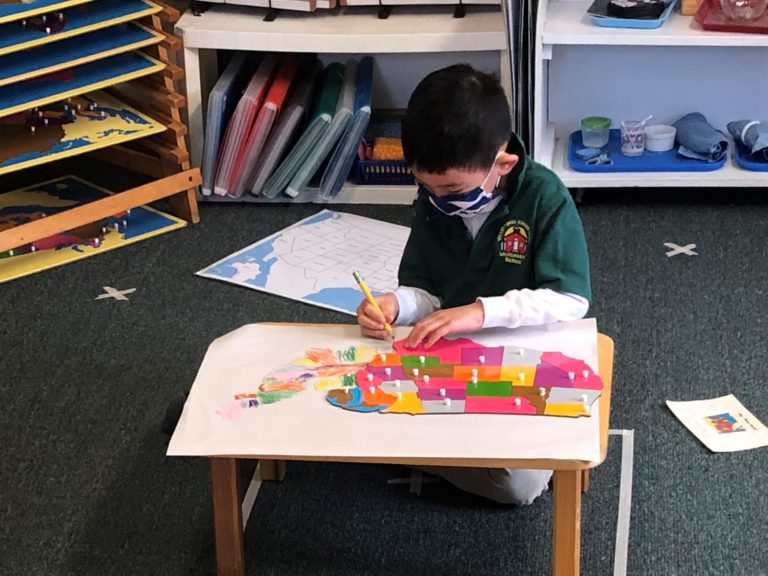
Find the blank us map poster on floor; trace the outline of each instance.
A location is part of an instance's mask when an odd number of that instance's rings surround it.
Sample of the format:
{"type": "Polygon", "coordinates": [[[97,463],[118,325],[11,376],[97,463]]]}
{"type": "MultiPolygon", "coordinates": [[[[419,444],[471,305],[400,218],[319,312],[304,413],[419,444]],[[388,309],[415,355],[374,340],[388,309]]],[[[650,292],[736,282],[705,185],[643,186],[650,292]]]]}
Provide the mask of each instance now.
{"type": "Polygon", "coordinates": [[[363,296],[352,275],[353,270],[360,272],[374,295],[389,292],[396,288],[398,267],[409,232],[409,228],[351,214],[324,210],[237,252],[198,272],[198,275],[227,282],[354,315],[363,296]]]}

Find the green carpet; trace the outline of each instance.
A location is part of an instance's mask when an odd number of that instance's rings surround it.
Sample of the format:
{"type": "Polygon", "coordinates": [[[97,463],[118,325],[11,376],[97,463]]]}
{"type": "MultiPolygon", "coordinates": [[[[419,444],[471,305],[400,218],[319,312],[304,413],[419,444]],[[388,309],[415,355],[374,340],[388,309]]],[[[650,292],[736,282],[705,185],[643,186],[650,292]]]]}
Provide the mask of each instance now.
{"type": "MultiPolygon", "coordinates": [[[[316,206],[202,206],[202,224],[0,286],[0,446],[0,575],[53,575],[214,574],[215,564],[207,461],[164,457],[167,441],[158,429],[168,400],[189,388],[210,341],[246,323],[262,321],[349,322],[352,317],[192,275],[195,271],[320,209],[316,206]],[[95,299],[104,286],[136,290],[127,302],[95,299]]],[[[628,574],[635,575],[694,576],[731,574],[768,574],[768,553],[760,529],[768,520],[764,482],[768,469],[768,449],[730,454],[711,454],[664,408],[665,399],[692,400],[733,393],[764,422],[768,422],[765,345],[768,274],[768,200],[762,191],[591,191],[580,209],[590,245],[595,298],[592,312],[602,330],[617,340],[612,427],[636,429],[634,488],[628,574]],[[699,256],[666,257],[663,242],[696,243],[699,256]]],[[[462,494],[444,483],[426,485],[420,498],[385,480],[405,474],[397,467],[308,463],[292,463],[284,484],[263,486],[245,536],[249,575],[369,575],[547,574],[550,567],[550,494],[525,509],[508,509],[462,494]]],[[[593,486],[585,498],[582,525],[583,574],[612,574],[621,441],[612,437],[608,461],[593,474],[593,486]]],[[[408,225],[409,206],[339,206],[341,210],[408,225]]]]}

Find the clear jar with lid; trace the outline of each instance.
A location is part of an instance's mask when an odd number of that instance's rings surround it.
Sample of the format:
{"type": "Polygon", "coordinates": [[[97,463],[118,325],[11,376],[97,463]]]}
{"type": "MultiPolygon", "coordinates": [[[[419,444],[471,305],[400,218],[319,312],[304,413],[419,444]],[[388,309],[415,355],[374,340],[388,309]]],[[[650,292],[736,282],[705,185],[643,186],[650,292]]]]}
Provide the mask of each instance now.
{"type": "Polygon", "coordinates": [[[596,116],[591,116],[581,119],[581,128],[582,142],[583,146],[591,148],[602,148],[608,143],[611,124],[611,119],[606,117],[596,116]]]}

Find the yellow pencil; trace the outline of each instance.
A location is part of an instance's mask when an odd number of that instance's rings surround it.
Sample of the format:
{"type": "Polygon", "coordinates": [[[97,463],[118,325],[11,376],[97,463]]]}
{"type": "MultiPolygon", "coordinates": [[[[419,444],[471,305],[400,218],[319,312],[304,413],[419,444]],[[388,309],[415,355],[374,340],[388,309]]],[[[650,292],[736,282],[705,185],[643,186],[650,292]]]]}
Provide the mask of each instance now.
{"type": "MultiPolygon", "coordinates": [[[[353,276],[360,288],[363,292],[367,301],[378,311],[384,316],[384,314],[371,292],[367,285],[361,276],[357,271],[353,271],[353,276]]],[[[393,336],[393,331],[392,327],[389,323],[385,322],[385,328],[388,333],[393,336]]]]}

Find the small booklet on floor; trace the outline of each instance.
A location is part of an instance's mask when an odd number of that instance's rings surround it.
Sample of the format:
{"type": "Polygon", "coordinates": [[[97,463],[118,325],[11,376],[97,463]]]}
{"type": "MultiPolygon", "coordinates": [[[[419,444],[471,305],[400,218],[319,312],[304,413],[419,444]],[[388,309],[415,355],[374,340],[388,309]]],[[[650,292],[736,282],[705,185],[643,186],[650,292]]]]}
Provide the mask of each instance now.
{"type": "Polygon", "coordinates": [[[707,400],[685,402],[667,401],[667,405],[676,417],[708,448],[714,452],[728,452],[768,446],[768,429],[735,398],[734,394],[707,400]]]}

